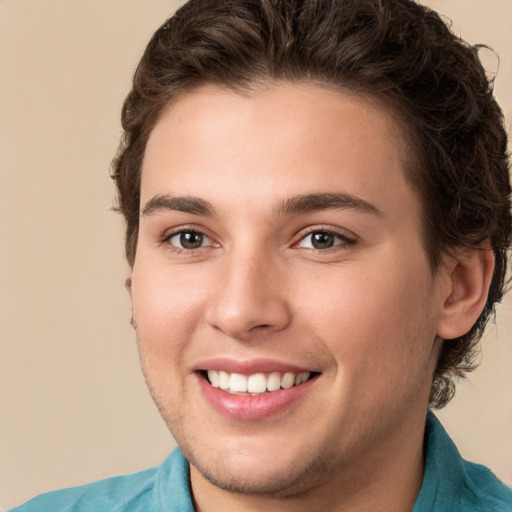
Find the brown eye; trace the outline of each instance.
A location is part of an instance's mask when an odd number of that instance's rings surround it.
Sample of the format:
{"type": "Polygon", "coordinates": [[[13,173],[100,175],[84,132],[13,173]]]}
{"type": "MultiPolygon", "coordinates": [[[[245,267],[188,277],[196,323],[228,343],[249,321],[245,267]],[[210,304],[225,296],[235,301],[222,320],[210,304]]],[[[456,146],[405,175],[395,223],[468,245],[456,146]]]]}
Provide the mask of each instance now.
{"type": "Polygon", "coordinates": [[[325,249],[333,247],[336,241],[336,236],[330,233],[320,232],[316,232],[311,234],[311,245],[316,249],[325,249]]]}
{"type": "Polygon", "coordinates": [[[339,246],[342,248],[356,244],[356,240],[347,237],[334,232],[324,231],[312,231],[302,238],[302,239],[297,246],[301,248],[319,250],[327,250],[339,246]]]}
{"type": "Polygon", "coordinates": [[[209,240],[206,236],[201,233],[193,231],[184,231],[173,234],[169,240],[172,245],[178,248],[190,250],[191,249],[196,249],[205,246],[209,240]]]}

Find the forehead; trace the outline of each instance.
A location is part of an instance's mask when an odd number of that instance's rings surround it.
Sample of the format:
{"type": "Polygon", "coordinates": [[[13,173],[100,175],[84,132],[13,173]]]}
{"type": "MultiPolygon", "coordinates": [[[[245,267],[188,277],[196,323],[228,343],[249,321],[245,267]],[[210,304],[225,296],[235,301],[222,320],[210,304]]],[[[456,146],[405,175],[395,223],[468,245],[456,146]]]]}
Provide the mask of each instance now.
{"type": "Polygon", "coordinates": [[[214,201],[224,201],[245,194],[247,208],[271,199],[279,201],[291,195],[331,191],[352,193],[377,202],[393,202],[396,195],[411,193],[405,182],[406,150],[396,118],[384,106],[369,98],[319,85],[283,83],[263,86],[242,94],[211,85],[203,86],[172,103],[165,111],[151,134],[147,145],[142,172],[141,205],[157,194],[195,195],[214,201]]]}

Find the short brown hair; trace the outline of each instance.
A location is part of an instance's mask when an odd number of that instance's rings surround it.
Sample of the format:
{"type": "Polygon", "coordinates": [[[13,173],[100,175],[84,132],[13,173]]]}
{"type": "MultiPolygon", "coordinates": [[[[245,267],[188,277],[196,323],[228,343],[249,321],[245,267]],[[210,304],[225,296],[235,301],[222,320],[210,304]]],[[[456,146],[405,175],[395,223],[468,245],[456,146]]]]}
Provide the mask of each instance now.
{"type": "Polygon", "coordinates": [[[464,336],[444,342],[434,377],[430,402],[432,407],[443,407],[454,394],[454,377],[460,377],[474,366],[477,344],[495,304],[502,299],[511,235],[510,190],[507,139],[502,113],[492,94],[492,87],[478,58],[478,47],[471,46],[453,35],[437,14],[411,0],[190,0],[157,30],[150,41],[135,73],[132,89],[125,101],[122,113],[123,138],[113,165],[113,175],[118,191],[118,208],[126,219],[126,255],[131,266],[135,261],[138,231],[141,169],[147,139],[166,105],[207,82],[243,91],[258,83],[277,81],[307,81],[332,85],[382,100],[399,116],[410,134],[407,141],[413,159],[407,177],[421,199],[423,207],[424,245],[433,269],[437,269],[443,252],[454,246],[480,247],[484,240],[490,240],[495,258],[495,268],[486,305],[474,327],[464,336]]]}

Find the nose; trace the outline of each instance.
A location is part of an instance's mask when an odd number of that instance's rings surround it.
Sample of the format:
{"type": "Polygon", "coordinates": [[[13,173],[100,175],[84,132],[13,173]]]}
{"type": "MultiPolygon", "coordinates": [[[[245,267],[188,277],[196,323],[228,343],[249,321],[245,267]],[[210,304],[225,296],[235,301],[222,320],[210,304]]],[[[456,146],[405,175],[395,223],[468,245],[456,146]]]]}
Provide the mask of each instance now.
{"type": "Polygon", "coordinates": [[[221,331],[229,337],[242,341],[250,341],[256,336],[280,331],[286,328],[291,322],[291,312],[286,296],[286,291],[284,275],[278,264],[273,263],[270,259],[253,254],[246,257],[234,254],[226,261],[222,262],[222,267],[216,278],[218,284],[217,289],[209,303],[206,314],[206,321],[213,327],[221,331]]]}

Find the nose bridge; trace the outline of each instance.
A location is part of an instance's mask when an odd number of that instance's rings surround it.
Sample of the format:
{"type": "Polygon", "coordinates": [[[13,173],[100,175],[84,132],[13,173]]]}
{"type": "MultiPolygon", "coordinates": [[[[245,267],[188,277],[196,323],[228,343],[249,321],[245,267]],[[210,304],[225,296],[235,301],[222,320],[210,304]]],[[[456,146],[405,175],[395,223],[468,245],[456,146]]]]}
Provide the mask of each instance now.
{"type": "Polygon", "coordinates": [[[209,324],[233,338],[244,340],[252,336],[255,332],[268,331],[277,331],[286,327],[290,320],[290,313],[282,281],[278,278],[280,263],[278,257],[268,250],[247,243],[234,248],[225,255],[218,277],[219,286],[210,303],[207,314],[209,324]]]}

